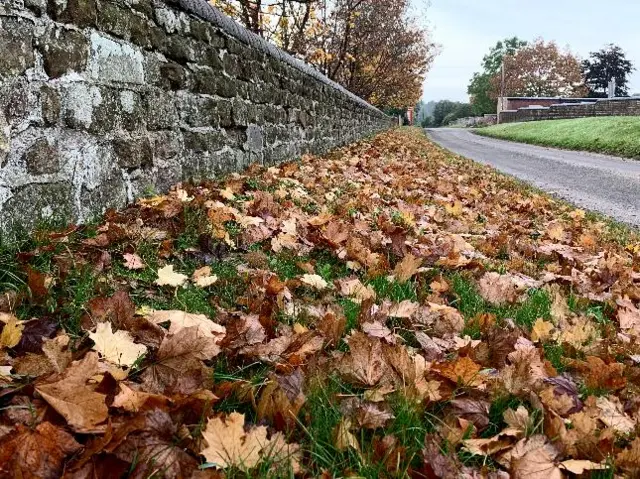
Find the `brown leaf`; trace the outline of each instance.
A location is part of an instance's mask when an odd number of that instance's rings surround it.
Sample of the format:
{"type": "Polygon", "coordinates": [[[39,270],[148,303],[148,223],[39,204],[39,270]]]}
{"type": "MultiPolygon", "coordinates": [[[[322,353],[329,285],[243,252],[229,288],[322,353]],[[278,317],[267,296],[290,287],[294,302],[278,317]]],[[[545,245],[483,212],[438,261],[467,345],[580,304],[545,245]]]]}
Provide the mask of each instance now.
{"type": "Polygon", "coordinates": [[[233,466],[250,469],[256,466],[261,460],[261,452],[269,444],[266,427],[262,426],[254,427],[245,432],[245,415],[234,412],[225,417],[209,419],[206,427],[202,434],[207,444],[201,453],[209,463],[215,464],[218,468],[227,468],[233,466]]]}
{"type": "Polygon", "coordinates": [[[187,327],[174,334],[167,335],[156,353],[156,362],[147,368],[142,375],[143,383],[147,391],[158,394],[190,394],[202,388],[209,380],[209,375],[206,368],[202,362],[203,359],[211,359],[220,352],[220,348],[215,342],[214,338],[204,336],[200,334],[198,327],[187,327]]]}
{"type": "Polygon", "coordinates": [[[105,403],[106,395],[95,392],[91,387],[87,386],[87,382],[98,370],[98,357],[96,353],[87,353],[83,360],[73,362],[62,374],[56,382],[36,385],[36,391],[61,415],[66,419],[70,427],[77,432],[88,433],[104,430],[100,425],[108,418],[108,409],[105,403]]]}
{"type": "Polygon", "coordinates": [[[19,424],[14,432],[0,439],[0,477],[8,477],[30,479],[44,479],[48,478],[55,479],[61,477],[65,458],[83,448],[71,435],[64,430],[47,422],[42,422],[34,430],[19,424]]]}
{"type": "Polygon", "coordinates": [[[397,264],[393,272],[398,282],[403,283],[407,282],[412,276],[416,274],[422,263],[422,258],[415,257],[410,253],[405,255],[401,262],[397,264]]]}
{"type": "Polygon", "coordinates": [[[432,369],[439,373],[442,377],[446,378],[457,384],[459,383],[463,385],[475,387],[481,386],[484,381],[483,377],[479,374],[481,367],[468,357],[461,357],[452,362],[438,364],[433,366],[432,369]]]}
{"type": "Polygon", "coordinates": [[[350,382],[363,387],[376,387],[390,370],[384,358],[382,347],[381,343],[379,339],[368,336],[361,332],[356,332],[345,340],[349,346],[349,352],[343,357],[338,366],[338,370],[344,378],[350,382]]]}

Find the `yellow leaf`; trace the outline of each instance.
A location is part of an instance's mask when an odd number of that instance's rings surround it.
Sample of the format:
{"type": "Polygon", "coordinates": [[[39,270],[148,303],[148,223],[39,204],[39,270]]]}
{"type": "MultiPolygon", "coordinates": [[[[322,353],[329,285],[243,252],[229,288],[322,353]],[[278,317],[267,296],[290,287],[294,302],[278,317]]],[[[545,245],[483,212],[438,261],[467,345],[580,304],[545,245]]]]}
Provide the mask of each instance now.
{"type": "Polygon", "coordinates": [[[554,325],[550,322],[546,321],[539,317],[534,324],[531,333],[531,341],[536,342],[544,341],[550,338],[551,332],[554,328],[554,325]]]}
{"type": "Polygon", "coordinates": [[[95,342],[93,349],[99,353],[106,360],[116,365],[129,367],[133,365],[139,357],[146,353],[147,347],[141,344],[134,343],[130,334],[126,331],[120,330],[113,333],[111,323],[103,322],[97,324],[96,333],[89,333],[89,338],[95,342]]]}
{"type": "Polygon", "coordinates": [[[15,316],[10,315],[8,319],[5,324],[1,334],[0,335],[0,349],[3,347],[11,348],[16,346],[20,341],[24,327],[18,320],[15,316]]]}
{"type": "Polygon", "coordinates": [[[270,444],[267,435],[267,428],[263,426],[255,427],[245,432],[245,415],[234,412],[223,418],[216,417],[209,419],[206,427],[202,435],[208,445],[201,452],[207,461],[219,468],[227,468],[233,466],[248,469],[255,467],[261,460],[261,451],[270,444]]]}

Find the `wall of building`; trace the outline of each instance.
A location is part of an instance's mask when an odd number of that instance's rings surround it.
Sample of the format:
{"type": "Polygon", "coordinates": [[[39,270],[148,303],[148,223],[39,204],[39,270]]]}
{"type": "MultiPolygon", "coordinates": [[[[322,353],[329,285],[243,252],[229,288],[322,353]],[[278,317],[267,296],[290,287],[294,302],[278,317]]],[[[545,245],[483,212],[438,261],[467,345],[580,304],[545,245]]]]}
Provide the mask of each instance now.
{"type": "Polygon", "coordinates": [[[538,106],[539,102],[532,99],[525,100],[532,106],[512,108],[520,103],[511,98],[508,103],[511,108],[499,112],[499,123],[504,123],[559,119],[567,119],[600,116],[640,116],[640,98],[615,98],[611,99],[590,99],[575,103],[561,103],[544,106],[538,106]]]}
{"type": "Polygon", "coordinates": [[[178,181],[216,176],[245,167],[254,162],[270,164],[311,152],[319,154],[395,125],[395,121],[311,68],[237,25],[203,0],[4,0],[0,5],[0,199],[0,228],[33,223],[39,216],[56,215],[81,221],[108,207],[121,207],[147,190],[163,191],[178,181]]]}

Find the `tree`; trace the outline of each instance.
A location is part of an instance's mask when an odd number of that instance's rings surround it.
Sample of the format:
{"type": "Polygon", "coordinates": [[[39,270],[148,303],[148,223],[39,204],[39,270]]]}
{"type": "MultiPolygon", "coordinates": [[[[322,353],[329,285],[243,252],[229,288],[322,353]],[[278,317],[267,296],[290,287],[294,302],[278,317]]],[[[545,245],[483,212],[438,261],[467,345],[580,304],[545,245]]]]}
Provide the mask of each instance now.
{"type": "Polygon", "coordinates": [[[282,48],[314,65],[325,74],[359,96],[379,107],[407,107],[415,104],[420,98],[424,78],[437,51],[436,47],[431,41],[428,31],[419,26],[409,14],[410,0],[263,0],[214,0],[214,4],[251,30],[275,43],[282,48]]]}
{"type": "Polygon", "coordinates": [[[512,37],[498,42],[483,59],[482,64],[482,71],[474,73],[473,77],[468,87],[468,91],[475,115],[481,115],[487,113],[495,113],[497,108],[497,99],[492,96],[492,80],[500,71],[504,55],[511,55],[515,54],[517,50],[527,45],[527,42],[516,37],[512,37]]]}
{"type": "Polygon", "coordinates": [[[454,121],[459,118],[469,117],[473,115],[473,108],[471,104],[467,103],[463,103],[446,100],[443,100],[436,103],[433,115],[432,127],[433,126],[437,127],[446,125],[452,121],[454,121]]]}
{"type": "Polygon", "coordinates": [[[623,50],[618,45],[610,44],[597,52],[590,52],[590,58],[581,62],[586,84],[589,89],[589,97],[608,97],[608,84],[611,79],[615,78],[616,84],[615,96],[621,97],[628,96],[628,76],[634,69],[633,64],[627,59],[623,50]]]}
{"type": "MultiPolygon", "coordinates": [[[[586,93],[580,60],[569,51],[560,51],[554,42],[545,43],[542,39],[538,39],[534,43],[518,49],[514,54],[504,56],[503,60],[505,72],[504,96],[530,96],[534,97],[555,96],[580,97],[586,93]]],[[[496,98],[501,94],[502,86],[501,75],[497,74],[492,79],[492,97],[496,98]]]]}

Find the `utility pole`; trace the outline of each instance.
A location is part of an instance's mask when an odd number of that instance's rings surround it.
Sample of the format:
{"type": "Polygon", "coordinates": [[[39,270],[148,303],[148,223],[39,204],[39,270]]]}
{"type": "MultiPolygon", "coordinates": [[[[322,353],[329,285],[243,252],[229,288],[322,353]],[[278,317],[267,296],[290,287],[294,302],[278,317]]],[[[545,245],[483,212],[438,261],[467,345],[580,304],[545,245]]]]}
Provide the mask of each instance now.
{"type": "Polygon", "coordinates": [[[608,98],[613,98],[615,97],[616,87],[616,81],[615,77],[611,79],[608,85],[608,98]]]}

